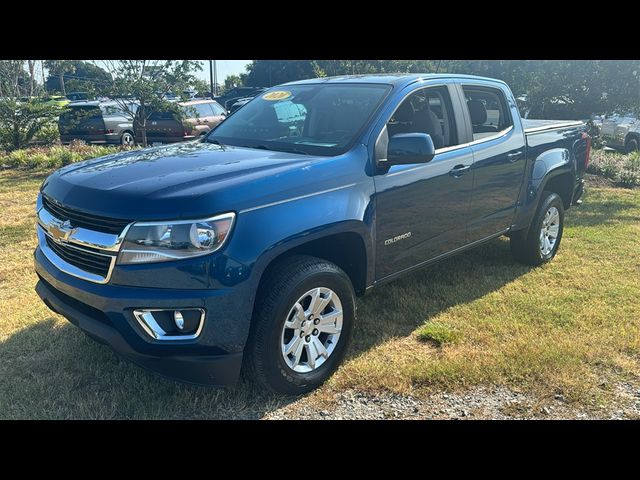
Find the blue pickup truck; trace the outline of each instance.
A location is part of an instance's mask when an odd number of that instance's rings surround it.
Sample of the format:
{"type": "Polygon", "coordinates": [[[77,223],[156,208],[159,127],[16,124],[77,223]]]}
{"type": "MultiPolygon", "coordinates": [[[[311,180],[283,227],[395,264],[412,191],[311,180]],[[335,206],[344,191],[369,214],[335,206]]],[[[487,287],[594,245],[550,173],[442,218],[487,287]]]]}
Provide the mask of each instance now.
{"type": "Polygon", "coordinates": [[[357,324],[355,298],[401,275],[506,234],[515,260],[536,266],[553,259],[561,242],[566,208],[581,202],[584,172],[589,158],[590,140],[581,122],[521,120],[512,92],[503,81],[455,74],[325,77],[290,83],[264,91],[198,141],[116,154],[73,164],[56,171],[44,181],[37,201],[36,291],[45,303],[97,341],[108,344],[121,355],[157,373],[190,382],[213,385],[234,384],[242,371],[270,391],[296,395],[315,389],[333,373],[343,359],[357,324]]]}

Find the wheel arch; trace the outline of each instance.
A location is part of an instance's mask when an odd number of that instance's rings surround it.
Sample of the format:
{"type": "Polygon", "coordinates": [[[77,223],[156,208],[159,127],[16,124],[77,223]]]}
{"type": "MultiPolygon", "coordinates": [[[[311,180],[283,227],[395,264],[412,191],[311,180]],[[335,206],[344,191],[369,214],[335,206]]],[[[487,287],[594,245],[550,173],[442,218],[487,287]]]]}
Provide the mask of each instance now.
{"type": "Polygon", "coordinates": [[[334,263],[344,271],[349,277],[357,295],[363,295],[370,280],[371,269],[369,264],[370,258],[367,242],[361,232],[349,230],[335,232],[298,242],[292,242],[284,248],[279,248],[263,260],[259,274],[258,291],[262,288],[265,280],[271,270],[284,260],[295,255],[305,255],[319,258],[334,263]]]}
{"type": "Polygon", "coordinates": [[[630,140],[635,140],[637,141],[639,146],[640,146],[640,132],[639,132],[631,131],[633,132],[628,132],[624,139],[625,150],[627,145],[630,140]]]}

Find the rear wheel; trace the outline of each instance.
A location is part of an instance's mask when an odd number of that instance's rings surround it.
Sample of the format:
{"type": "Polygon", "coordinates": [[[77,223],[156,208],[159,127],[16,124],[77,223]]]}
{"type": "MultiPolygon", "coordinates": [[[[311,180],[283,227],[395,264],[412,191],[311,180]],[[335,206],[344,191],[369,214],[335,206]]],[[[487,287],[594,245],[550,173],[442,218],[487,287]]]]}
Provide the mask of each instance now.
{"type": "Polygon", "coordinates": [[[626,153],[631,153],[640,150],[640,143],[637,138],[633,137],[629,139],[628,139],[625,144],[625,149],[626,153]]]}
{"type": "Polygon", "coordinates": [[[564,207],[562,199],[558,194],[545,191],[531,225],[527,234],[522,231],[513,232],[510,238],[511,251],[514,258],[521,263],[536,266],[550,261],[555,255],[559,247],[563,232],[564,220],[564,207]]]}
{"type": "Polygon", "coordinates": [[[135,142],[133,134],[127,131],[122,134],[121,139],[121,145],[124,146],[128,147],[133,146],[135,142]]]}
{"type": "Polygon", "coordinates": [[[308,256],[295,256],[287,259],[272,270],[261,289],[257,302],[245,358],[245,370],[251,378],[269,390],[280,393],[298,395],[315,389],[331,376],[343,359],[350,341],[355,315],[355,296],[349,277],[334,263],[308,256]]]}

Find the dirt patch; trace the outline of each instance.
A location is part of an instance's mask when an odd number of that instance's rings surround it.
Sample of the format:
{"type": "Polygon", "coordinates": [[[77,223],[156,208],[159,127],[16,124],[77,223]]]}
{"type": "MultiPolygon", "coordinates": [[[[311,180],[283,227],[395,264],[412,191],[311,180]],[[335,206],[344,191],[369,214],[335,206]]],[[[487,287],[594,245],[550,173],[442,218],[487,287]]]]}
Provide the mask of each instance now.
{"type": "Polygon", "coordinates": [[[599,406],[590,411],[567,402],[563,395],[557,394],[551,399],[542,399],[503,387],[477,387],[462,393],[438,393],[425,400],[413,396],[384,393],[377,395],[367,394],[351,390],[336,394],[332,407],[321,407],[310,404],[305,398],[269,413],[264,419],[338,419],[342,420],[383,419],[576,419],[640,419],[640,384],[623,383],[615,386],[615,392],[620,401],[607,407],[599,406]]]}

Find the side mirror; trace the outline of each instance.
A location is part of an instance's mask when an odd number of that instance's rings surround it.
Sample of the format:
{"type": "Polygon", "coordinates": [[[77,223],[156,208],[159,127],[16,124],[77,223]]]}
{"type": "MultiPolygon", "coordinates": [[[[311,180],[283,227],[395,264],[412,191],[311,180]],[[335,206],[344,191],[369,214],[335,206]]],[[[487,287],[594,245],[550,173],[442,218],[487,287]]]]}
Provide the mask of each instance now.
{"type": "Polygon", "coordinates": [[[387,151],[387,165],[415,164],[416,163],[426,163],[432,160],[435,155],[435,148],[431,136],[424,133],[407,133],[405,134],[397,134],[389,139],[387,151]]]}

